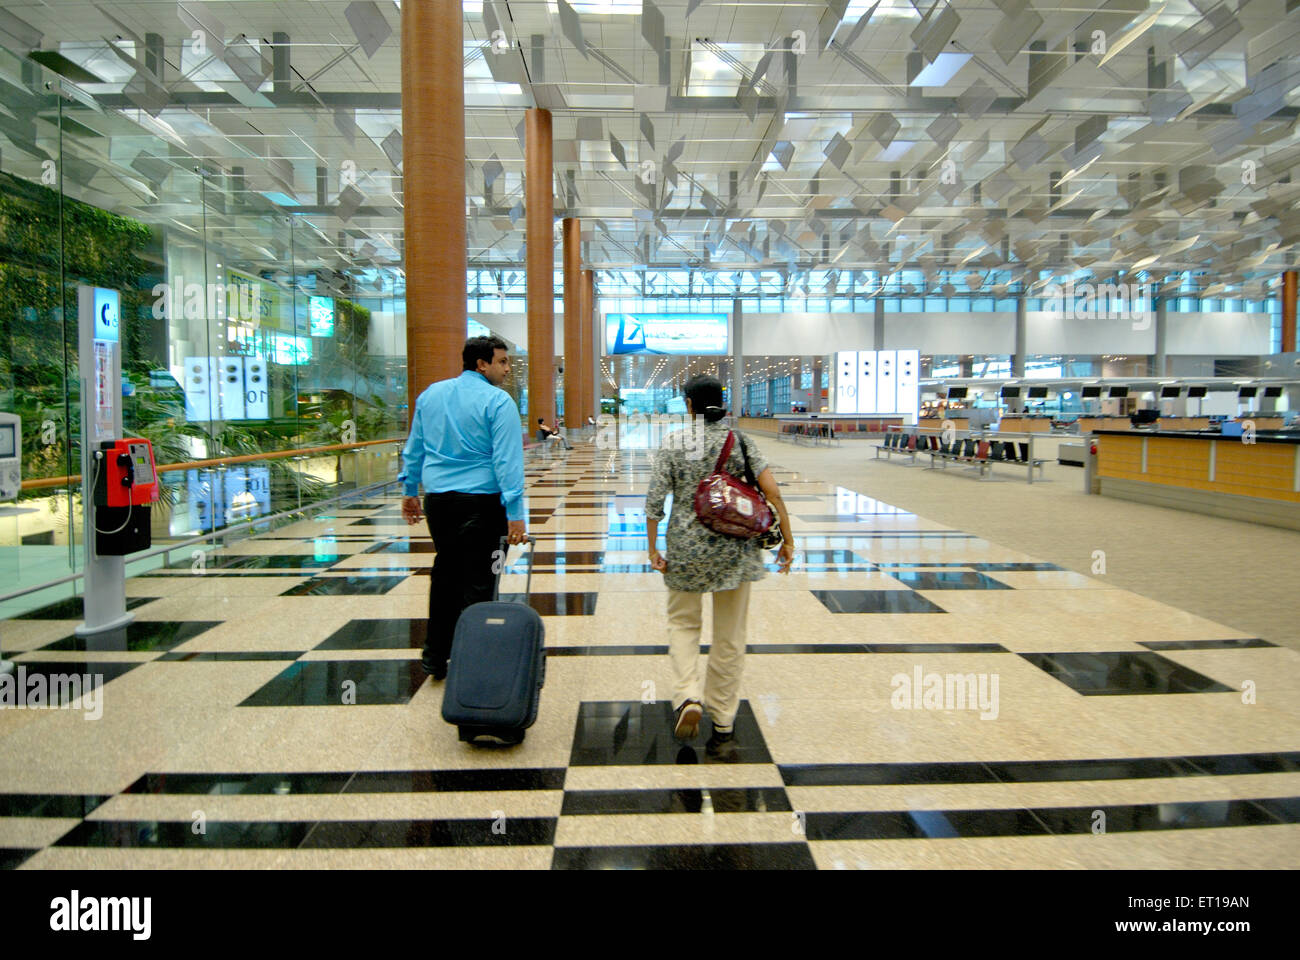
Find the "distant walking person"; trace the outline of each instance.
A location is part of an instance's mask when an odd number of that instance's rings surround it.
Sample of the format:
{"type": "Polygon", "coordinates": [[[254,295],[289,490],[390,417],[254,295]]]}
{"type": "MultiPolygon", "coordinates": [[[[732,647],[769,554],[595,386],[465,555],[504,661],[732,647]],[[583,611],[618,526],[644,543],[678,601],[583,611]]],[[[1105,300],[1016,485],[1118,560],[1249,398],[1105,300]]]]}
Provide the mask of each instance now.
{"type": "MultiPolygon", "coordinates": [[[[735,751],[734,730],[746,643],[747,619],[751,583],[765,576],[764,552],[757,542],[718,534],[705,527],[694,513],[694,496],[699,483],[712,472],[729,432],[723,423],[722,385],[714,376],[696,375],[685,386],[687,415],[704,417],[702,429],[687,428],[667,434],[655,458],[645,506],[650,566],[663,573],[668,592],[667,606],[670,653],[674,675],[675,736],[685,740],[696,737],[704,710],[712,717],[713,733],[707,746],[710,753],[725,756],[735,751]],[[705,680],[701,682],[699,659],[703,593],[712,593],[713,638],[705,680]],[[671,493],[674,501],[666,535],[667,557],[658,552],[656,544],[659,523],[663,520],[665,499],[671,493]]],[[[746,452],[758,485],[779,520],[783,540],[778,556],[781,573],[788,573],[793,557],[793,540],[787,511],[765,458],[748,438],[736,431],[736,441],[724,468],[735,477],[744,477],[746,452]]]]}
{"type": "Polygon", "coordinates": [[[508,347],[498,336],[479,337],[467,339],[462,352],[463,372],[457,377],[433,383],[419,396],[412,417],[411,433],[403,453],[403,469],[398,479],[404,484],[403,516],[409,525],[422,519],[418,488],[422,483],[425,493],[423,507],[436,553],[431,576],[428,631],[421,665],[436,680],[445,679],[455,625],[462,611],[471,604],[492,599],[500,565],[495,554],[504,535],[512,545],[526,542],[522,437],[519,412],[510,395],[500,388],[510,374],[508,347]]]}

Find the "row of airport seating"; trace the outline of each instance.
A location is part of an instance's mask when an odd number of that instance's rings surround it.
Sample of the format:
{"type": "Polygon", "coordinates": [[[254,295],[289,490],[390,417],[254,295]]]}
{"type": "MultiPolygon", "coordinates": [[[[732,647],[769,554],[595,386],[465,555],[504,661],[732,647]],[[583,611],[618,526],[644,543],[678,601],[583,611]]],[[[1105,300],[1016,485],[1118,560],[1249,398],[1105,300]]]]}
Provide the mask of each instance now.
{"type": "Polygon", "coordinates": [[[1031,458],[1030,442],[1005,441],[968,437],[947,441],[938,436],[896,431],[886,435],[883,442],[875,448],[876,456],[898,454],[906,456],[914,463],[917,454],[929,454],[932,467],[937,462],[957,462],[981,466],[981,475],[987,472],[987,466],[997,462],[1031,464],[1041,472],[1045,459],[1031,458]]]}

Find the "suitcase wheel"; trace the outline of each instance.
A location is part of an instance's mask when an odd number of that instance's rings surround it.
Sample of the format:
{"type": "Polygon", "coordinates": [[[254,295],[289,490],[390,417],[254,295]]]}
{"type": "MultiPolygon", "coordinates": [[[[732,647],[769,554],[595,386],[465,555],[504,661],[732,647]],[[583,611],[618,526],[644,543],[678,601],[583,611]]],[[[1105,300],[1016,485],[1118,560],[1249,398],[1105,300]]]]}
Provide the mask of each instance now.
{"type": "Polygon", "coordinates": [[[524,741],[526,733],[524,729],[514,730],[487,729],[482,727],[458,726],[458,739],[463,742],[469,742],[477,745],[490,746],[494,745],[503,746],[509,746],[516,745],[524,741]]]}

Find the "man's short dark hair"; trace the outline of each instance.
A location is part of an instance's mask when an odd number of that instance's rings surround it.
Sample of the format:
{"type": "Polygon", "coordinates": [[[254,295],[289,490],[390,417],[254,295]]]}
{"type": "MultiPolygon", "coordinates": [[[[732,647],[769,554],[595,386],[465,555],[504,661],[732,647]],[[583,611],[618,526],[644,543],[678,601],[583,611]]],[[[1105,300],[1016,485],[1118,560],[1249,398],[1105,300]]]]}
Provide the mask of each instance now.
{"type": "Polygon", "coordinates": [[[463,369],[469,371],[476,371],[478,359],[492,364],[496,350],[508,350],[508,346],[499,336],[478,336],[467,339],[462,351],[463,369]]]}
{"type": "Polygon", "coordinates": [[[537,421],[540,424],[544,423],[544,418],[538,416],[537,421]]]}

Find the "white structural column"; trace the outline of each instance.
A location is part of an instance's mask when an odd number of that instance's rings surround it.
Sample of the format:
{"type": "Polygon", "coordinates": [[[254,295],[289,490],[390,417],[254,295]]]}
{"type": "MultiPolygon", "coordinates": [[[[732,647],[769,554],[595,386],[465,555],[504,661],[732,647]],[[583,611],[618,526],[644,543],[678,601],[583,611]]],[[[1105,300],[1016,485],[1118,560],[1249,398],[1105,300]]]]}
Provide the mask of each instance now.
{"type": "Polygon", "coordinates": [[[1167,367],[1167,327],[1168,323],[1167,298],[1161,297],[1156,300],[1155,307],[1155,352],[1153,356],[1153,368],[1151,372],[1153,376],[1161,377],[1165,376],[1167,367]]]}
{"type": "Polygon", "coordinates": [[[732,372],[729,388],[729,409],[731,414],[738,416],[743,406],[744,392],[743,318],[743,310],[741,298],[733,298],[731,325],[731,346],[732,372]]]}

